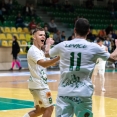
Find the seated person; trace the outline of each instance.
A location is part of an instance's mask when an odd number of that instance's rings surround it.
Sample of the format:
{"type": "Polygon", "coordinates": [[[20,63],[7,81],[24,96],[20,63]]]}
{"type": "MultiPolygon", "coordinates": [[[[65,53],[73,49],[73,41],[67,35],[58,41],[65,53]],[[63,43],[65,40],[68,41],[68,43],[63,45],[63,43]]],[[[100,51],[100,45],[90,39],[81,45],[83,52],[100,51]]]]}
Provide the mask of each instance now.
{"type": "Polygon", "coordinates": [[[57,26],[55,22],[54,23],[54,19],[51,19],[49,23],[48,24],[49,28],[48,26],[50,32],[55,33],[57,30],[57,26]]]}
{"type": "Polygon", "coordinates": [[[35,19],[32,19],[32,20],[29,25],[29,30],[35,29],[36,27],[35,19]]]}
{"type": "Polygon", "coordinates": [[[16,28],[19,27],[23,27],[21,28],[25,27],[23,18],[22,17],[20,13],[19,13],[17,17],[16,18],[15,22],[16,28]]]}
{"type": "Polygon", "coordinates": [[[59,30],[53,35],[54,43],[55,45],[63,41],[61,39],[61,34],[59,30]]]}
{"type": "Polygon", "coordinates": [[[62,31],[61,37],[61,41],[65,41],[66,40],[65,31],[62,31]]]}

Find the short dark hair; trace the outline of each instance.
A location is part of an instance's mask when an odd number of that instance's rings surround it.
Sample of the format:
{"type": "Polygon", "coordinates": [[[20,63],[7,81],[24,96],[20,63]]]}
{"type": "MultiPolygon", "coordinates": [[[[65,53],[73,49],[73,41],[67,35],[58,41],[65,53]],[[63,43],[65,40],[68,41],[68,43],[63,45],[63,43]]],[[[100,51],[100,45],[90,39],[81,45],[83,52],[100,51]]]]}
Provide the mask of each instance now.
{"type": "Polygon", "coordinates": [[[14,34],[13,37],[15,40],[16,42],[17,40],[17,38],[14,34]]]}
{"type": "Polygon", "coordinates": [[[32,33],[33,34],[37,32],[38,31],[44,31],[44,29],[40,27],[39,28],[35,28],[32,33]]]}
{"type": "Polygon", "coordinates": [[[75,25],[75,29],[77,34],[81,36],[86,36],[90,28],[90,25],[88,20],[84,18],[80,18],[76,21],[75,25]]]}
{"type": "Polygon", "coordinates": [[[97,42],[97,43],[102,42],[104,41],[102,39],[98,39],[97,42]]]}

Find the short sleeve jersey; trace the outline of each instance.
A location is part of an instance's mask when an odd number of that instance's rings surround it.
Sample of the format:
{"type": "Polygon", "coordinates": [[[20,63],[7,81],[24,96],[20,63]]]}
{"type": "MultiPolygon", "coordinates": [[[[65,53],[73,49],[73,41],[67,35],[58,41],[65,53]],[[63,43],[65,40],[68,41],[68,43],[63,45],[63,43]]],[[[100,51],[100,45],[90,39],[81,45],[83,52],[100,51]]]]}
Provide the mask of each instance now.
{"type": "Polygon", "coordinates": [[[60,67],[61,77],[58,90],[58,95],[61,96],[73,96],[90,97],[93,93],[93,86],[91,80],[91,76],[97,60],[97,58],[103,58],[101,59],[106,60],[109,58],[110,54],[97,45],[97,44],[86,41],[88,40],[82,39],[76,39],[69,41],[65,41],[55,46],[49,51],[49,55],[52,57],[56,56],[60,56],[60,67]]]}
{"type": "Polygon", "coordinates": [[[28,87],[31,89],[40,89],[49,88],[47,84],[47,80],[46,69],[41,66],[37,64],[37,61],[42,59],[45,60],[46,60],[45,56],[43,51],[38,49],[36,46],[32,45],[29,50],[27,54],[28,65],[30,72],[30,76],[28,84],[28,87]]]}

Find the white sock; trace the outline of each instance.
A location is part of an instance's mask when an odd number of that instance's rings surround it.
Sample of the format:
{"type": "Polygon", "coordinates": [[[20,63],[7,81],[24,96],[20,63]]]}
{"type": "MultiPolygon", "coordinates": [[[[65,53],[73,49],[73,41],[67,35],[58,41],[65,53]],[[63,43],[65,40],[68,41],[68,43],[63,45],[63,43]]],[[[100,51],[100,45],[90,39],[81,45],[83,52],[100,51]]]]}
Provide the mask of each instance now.
{"type": "Polygon", "coordinates": [[[22,117],[30,117],[28,113],[27,113],[22,117]]]}

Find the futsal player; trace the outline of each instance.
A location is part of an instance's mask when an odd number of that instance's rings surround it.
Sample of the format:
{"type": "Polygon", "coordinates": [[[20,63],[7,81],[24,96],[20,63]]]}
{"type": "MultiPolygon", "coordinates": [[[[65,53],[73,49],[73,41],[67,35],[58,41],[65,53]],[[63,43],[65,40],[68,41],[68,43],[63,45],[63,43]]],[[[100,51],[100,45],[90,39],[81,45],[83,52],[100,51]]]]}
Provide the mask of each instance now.
{"type": "Polygon", "coordinates": [[[56,56],[60,56],[60,68],[61,76],[59,85],[58,90],[58,94],[56,102],[56,117],[73,117],[74,114],[74,112],[77,117],[83,117],[87,115],[90,117],[92,117],[93,116],[92,111],[92,103],[93,85],[91,81],[92,72],[95,66],[95,64],[98,58],[101,58],[106,61],[107,60],[113,61],[117,60],[117,49],[111,54],[110,54],[106,51],[100,48],[97,44],[93,43],[87,41],[86,38],[90,30],[90,26],[88,20],[83,18],[80,18],[76,21],[74,31],[75,35],[75,39],[74,39],[70,41],[65,41],[58,44],[53,47],[49,52],[46,56],[54,57],[56,56]]]}
{"type": "MultiPolygon", "coordinates": [[[[99,73],[99,75],[101,83],[101,89],[102,91],[106,91],[104,87],[105,82],[105,78],[104,73],[105,75],[105,70],[106,60],[105,62],[102,58],[98,58],[97,61],[97,63],[94,69],[92,77],[93,86],[95,87],[95,80],[98,73],[99,73]]],[[[103,45],[103,43],[102,39],[99,39],[98,38],[97,43],[103,50],[108,51],[107,47],[103,45]]]]}
{"type": "MultiPolygon", "coordinates": [[[[51,94],[49,87],[47,83],[47,79],[46,70],[45,68],[50,66],[57,62],[59,59],[59,57],[55,57],[55,58],[50,60],[46,60],[44,53],[41,49],[43,47],[45,39],[45,33],[44,29],[40,28],[38,28],[34,30],[33,35],[33,44],[28,51],[27,56],[28,65],[30,73],[30,77],[28,83],[28,87],[30,91],[33,96],[34,100],[35,109],[25,114],[23,117],[36,117],[42,115],[42,117],[51,117],[53,110],[53,106],[51,94]]],[[[51,46],[52,42],[51,39],[49,42],[47,38],[46,47],[47,47],[46,50],[49,50],[50,47],[48,46],[51,46]]]]}

